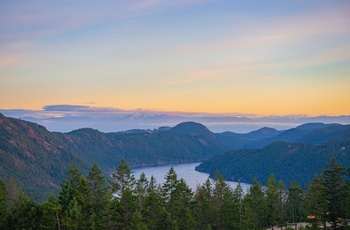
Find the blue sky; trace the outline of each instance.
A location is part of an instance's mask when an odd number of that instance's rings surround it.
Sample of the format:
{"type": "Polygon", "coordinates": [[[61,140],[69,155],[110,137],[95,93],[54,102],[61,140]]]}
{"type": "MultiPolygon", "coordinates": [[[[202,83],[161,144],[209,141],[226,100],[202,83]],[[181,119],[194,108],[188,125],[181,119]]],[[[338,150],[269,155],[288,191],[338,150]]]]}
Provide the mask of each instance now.
{"type": "Polygon", "coordinates": [[[309,116],[324,115],[335,116],[350,115],[350,2],[345,0],[278,1],[190,0],[167,1],[163,0],[103,1],[14,1],[0,1],[0,109],[7,110],[19,109],[41,111],[48,105],[79,105],[133,111],[139,109],[167,113],[254,114],[260,116],[302,114],[309,116]]]}

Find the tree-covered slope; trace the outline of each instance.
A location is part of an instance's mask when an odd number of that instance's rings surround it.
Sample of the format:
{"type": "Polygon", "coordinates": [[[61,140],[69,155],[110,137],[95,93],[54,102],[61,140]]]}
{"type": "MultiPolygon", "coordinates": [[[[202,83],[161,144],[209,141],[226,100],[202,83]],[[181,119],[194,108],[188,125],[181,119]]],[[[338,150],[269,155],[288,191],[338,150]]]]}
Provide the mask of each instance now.
{"type": "Polygon", "coordinates": [[[245,147],[257,141],[266,139],[274,137],[282,133],[284,131],[279,131],[275,129],[266,127],[264,127],[264,128],[244,134],[229,132],[217,133],[215,134],[218,140],[226,146],[231,149],[237,149],[245,147]]]}
{"type": "Polygon", "coordinates": [[[99,164],[104,170],[112,170],[116,168],[121,158],[125,159],[131,167],[170,163],[191,162],[206,159],[217,154],[225,152],[228,149],[214,139],[207,138],[195,137],[190,135],[170,132],[126,133],[102,133],[96,130],[88,129],[82,129],[70,133],[65,136],[70,141],[69,146],[77,152],[81,156],[99,164]]]}
{"type": "Polygon", "coordinates": [[[270,128],[264,128],[244,134],[240,134],[231,132],[216,133],[217,140],[226,146],[231,149],[252,148],[262,148],[274,142],[279,141],[289,142],[294,143],[317,144],[324,144],[330,141],[337,140],[341,140],[350,137],[350,125],[333,124],[313,123],[307,123],[291,129],[280,131],[270,128]]]}
{"type": "Polygon", "coordinates": [[[250,183],[255,178],[265,184],[270,174],[273,173],[278,180],[284,181],[287,185],[294,180],[299,182],[304,188],[307,182],[312,180],[315,174],[320,174],[322,169],[326,167],[329,161],[334,157],[346,167],[350,166],[350,139],[335,141],[320,145],[302,144],[282,142],[275,142],[261,149],[242,149],[233,151],[217,156],[205,161],[195,169],[213,175],[217,169],[227,180],[239,180],[250,183]]]}
{"type": "Polygon", "coordinates": [[[350,125],[331,124],[315,123],[308,123],[299,126],[295,128],[290,129],[283,132],[278,135],[272,137],[259,140],[247,144],[242,147],[249,148],[260,148],[264,147],[269,144],[278,141],[282,141],[296,143],[307,143],[320,144],[324,144],[330,141],[339,139],[341,136],[345,137],[349,137],[350,129],[350,125]]]}
{"type": "MultiPolygon", "coordinates": [[[[0,114],[0,172],[3,178],[14,177],[20,186],[32,196],[39,200],[46,197],[50,191],[56,191],[70,164],[74,159],[83,172],[87,172],[94,162],[99,164],[106,174],[113,171],[119,163],[121,158],[125,159],[131,167],[172,163],[190,162],[203,160],[220,153],[224,153],[227,149],[213,137],[207,136],[198,136],[190,134],[169,131],[159,132],[103,133],[93,129],[82,129],[67,133],[50,132],[44,127],[34,123],[6,117],[0,114]]],[[[202,129],[195,132],[203,132],[202,129]]]]}
{"type": "Polygon", "coordinates": [[[59,184],[71,161],[75,158],[82,169],[86,168],[86,164],[82,162],[83,159],[77,157],[76,153],[71,149],[66,146],[62,138],[62,134],[48,132],[44,127],[33,123],[11,118],[7,118],[0,114],[0,173],[5,180],[12,176],[24,190],[35,198],[39,198],[43,193],[46,194],[52,190],[56,190],[59,186],[59,184]]]}

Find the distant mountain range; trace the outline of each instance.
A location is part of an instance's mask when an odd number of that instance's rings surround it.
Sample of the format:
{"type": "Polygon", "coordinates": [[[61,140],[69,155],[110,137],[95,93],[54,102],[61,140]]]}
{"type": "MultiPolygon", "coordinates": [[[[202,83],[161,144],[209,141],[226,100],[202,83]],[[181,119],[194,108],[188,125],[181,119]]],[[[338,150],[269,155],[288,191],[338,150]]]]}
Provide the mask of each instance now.
{"type": "Polygon", "coordinates": [[[331,123],[350,124],[350,115],[334,116],[325,115],[321,116],[309,116],[300,114],[275,116],[263,116],[255,114],[248,114],[236,113],[228,114],[189,112],[162,111],[141,109],[127,110],[116,108],[100,107],[85,105],[71,105],[59,104],[57,105],[47,105],[38,110],[10,109],[0,109],[0,112],[6,116],[17,118],[37,123],[45,126],[49,131],[68,132],[77,129],[88,127],[96,129],[103,132],[113,132],[134,129],[156,129],[160,126],[174,126],[185,121],[193,121],[204,125],[214,132],[234,131],[240,133],[247,133],[265,127],[270,127],[279,130],[286,130],[302,124],[319,122],[324,123],[331,123]]]}
{"type": "MultiPolygon", "coordinates": [[[[76,161],[83,172],[87,173],[94,161],[107,173],[114,171],[123,157],[131,167],[145,166],[208,160],[197,169],[212,173],[215,166],[228,179],[236,179],[243,176],[245,182],[251,182],[252,177],[257,174],[262,175],[259,170],[265,170],[266,174],[280,172],[270,164],[283,167],[273,161],[282,161],[288,164],[304,161],[310,164],[315,164],[309,159],[315,159],[317,153],[322,160],[314,168],[325,168],[328,157],[339,153],[344,155],[344,162],[348,162],[349,151],[350,125],[313,123],[305,124],[289,130],[281,131],[270,128],[264,128],[245,134],[240,134],[231,132],[213,133],[201,124],[193,122],[184,122],[172,127],[162,127],[152,130],[137,129],[120,132],[105,133],[89,128],[79,129],[68,133],[50,132],[43,126],[35,123],[8,117],[0,114],[0,174],[6,181],[11,176],[15,178],[20,186],[39,201],[44,199],[52,191],[56,191],[72,161],[76,161]],[[321,155],[322,149],[326,149],[329,155],[321,155]],[[258,157],[270,157],[268,162],[258,157]],[[279,141],[301,143],[299,144],[283,143],[279,141]],[[250,148],[266,147],[260,150],[250,148]],[[239,167],[247,170],[237,171],[239,167]],[[294,146],[291,152],[288,146],[294,146]],[[221,164],[223,158],[227,164],[221,164]],[[228,164],[233,160],[236,164],[228,164]],[[338,152],[340,146],[342,151],[338,152]]],[[[303,164],[294,165],[297,169],[305,166],[303,164]]],[[[261,177],[263,182],[265,177],[261,177]]]]}
{"type": "Polygon", "coordinates": [[[282,141],[294,143],[317,144],[324,144],[330,141],[337,140],[341,140],[350,137],[350,125],[331,124],[315,123],[307,123],[291,129],[283,131],[278,131],[274,129],[269,128],[265,128],[245,134],[239,134],[231,132],[218,133],[216,135],[220,142],[226,146],[232,149],[247,148],[261,148],[266,146],[271,143],[278,141],[282,141]]]}

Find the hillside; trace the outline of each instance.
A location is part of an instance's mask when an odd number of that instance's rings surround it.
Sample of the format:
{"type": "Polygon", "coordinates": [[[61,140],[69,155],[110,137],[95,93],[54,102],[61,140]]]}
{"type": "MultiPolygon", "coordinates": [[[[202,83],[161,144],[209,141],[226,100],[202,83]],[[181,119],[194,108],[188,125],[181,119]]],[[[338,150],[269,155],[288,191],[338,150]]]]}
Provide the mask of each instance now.
{"type": "Polygon", "coordinates": [[[261,149],[242,149],[233,151],[217,156],[205,161],[195,169],[201,172],[209,173],[213,175],[217,169],[226,179],[250,183],[255,178],[259,181],[265,184],[270,174],[273,173],[278,180],[282,180],[288,186],[293,180],[298,181],[304,188],[308,182],[311,181],[316,174],[320,174],[322,169],[326,168],[331,159],[334,157],[346,167],[350,167],[350,138],[342,140],[333,141],[326,144],[316,145],[297,143],[275,142],[261,149]]]}
{"type": "Polygon", "coordinates": [[[131,167],[172,163],[190,162],[203,160],[220,153],[229,150],[216,140],[214,135],[203,136],[199,134],[209,132],[205,127],[201,130],[198,124],[194,123],[197,128],[195,133],[165,131],[161,132],[137,132],[103,133],[96,130],[87,128],[73,131],[69,133],[50,132],[44,127],[34,123],[7,117],[0,114],[0,174],[6,181],[10,177],[14,177],[20,186],[30,195],[39,200],[45,199],[51,191],[56,191],[66,172],[71,162],[75,160],[83,172],[87,172],[95,161],[106,173],[113,171],[118,165],[121,158],[125,159],[131,167]]]}
{"type": "Polygon", "coordinates": [[[289,142],[294,143],[317,144],[324,144],[331,141],[336,140],[340,140],[350,137],[350,125],[331,124],[315,123],[307,123],[297,127],[283,131],[279,131],[274,129],[269,128],[265,128],[245,134],[239,134],[231,132],[217,133],[216,136],[219,141],[230,149],[251,148],[262,148],[274,142],[279,141],[289,142]]]}
{"type": "Polygon", "coordinates": [[[282,133],[284,131],[278,131],[278,130],[271,128],[265,127],[258,130],[250,132],[251,133],[241,134],[232,132],[228,132],[218,133],[215,134],[219,141],[229,148],[230,149],[237,149],[245,147],[251,145],[257,141],[266,139],[274,137],[282,133]]]}
{"type": "Polygon", "coordinates": [[[0,115],[0,175],[6,180],[13,176],[22,188],[39,201],[45,199],[50,192],[57,190],[70,164],[74,159],[82,172],[86,173],[95,161],[103,169],[106,174],[114,171],[123,157],[130,167],[201,161],[214,157],[201,165],[198,169],[212,173],[217,167],[227,179],[236,180],[242,177],[244,181],[250,182],[255,176],[263,182],[272,171],[288,183],[292,178],[287,177],[292,174],[295,179],[302,178],[306,181],[310,179],[305,177],[306,173],[311,178],[319,168],[324,168],[331,156],[335,155],[344,161],[348,163],[350,130],[350,126],[334,124],[327,125],[318,123],[307,124],[285,131],[279,131],[269,128],[265,128],[245,134],[238,134],[230,132],[215,134],[201,124],[193,122],[185,122],[172,127],[161,127],[155,130],[142,130],[138,129],[121,132],[105,133],[89,128],[79,129],[68,133],[50,132],[43,126],[29,122],[0,115]],[[244,149],[233,151],[223,155],[217,156],[234,148],[264,146],[278,140],[287,141],[299,141],[305,144],[288,144],[281,142],[272,144],[262,149],[244,149]],[[318,146],[314,144],[323,144],[318,146]]]}

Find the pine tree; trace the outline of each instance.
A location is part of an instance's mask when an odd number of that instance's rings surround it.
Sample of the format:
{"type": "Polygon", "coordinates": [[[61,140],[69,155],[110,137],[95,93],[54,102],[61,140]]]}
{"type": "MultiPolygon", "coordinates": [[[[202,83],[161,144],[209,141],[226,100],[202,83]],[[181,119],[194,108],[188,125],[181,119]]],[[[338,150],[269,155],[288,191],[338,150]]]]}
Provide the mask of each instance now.
{"type": "Polygon", "coordinates": [[[112,191],[115,192],[119,198],[126,189],[133,190],[134,188],[135,183],[135,179],[133,175],[131,175],[131,173],[130,169],[126,163],[124,159],[121,159],[120,164],[117,169],[117,172],[112,175],[113,180],[111,182],[112,187],[112,191]]]}
{"type": "Polygon", "coordinates": [[[307,212],[308,216],[308,221],[311,222],[313,230],[314,229],[319,229],[318,225],[322,222],[326,223],[324,218],[323,216],[327,211],[327,206],[326,208],[324,189],[319,177],[315,176],[314,180],[310,183],[307,189],[307,191],[305,199],[305,211],[307,212]]]}
{"type": "Polygon", "coordinates": [[[181,178],[178,183],[174,192],[173,197],[175,208],[176,206],[174,216],[178,225],[179,229],[194,229],[195,225],[195,221],[192,215],[193,205],[193,193],[185,181],[181,178]]]}
{"type": "Polygon", "coordinates": [[[303,190],[299,184],[296,181],[292,181],[288,189],[288,197],[286,203],[286,207],[287,211],[288,221],[293,223],[300,222],[303,220],[305,215],[304,210],[304,194],[303,190]]]}
{"type": "Polygon", "coordinates": [[[287,198],[287,192],[286,187],[282,181],[280,180],[277,185],[278,203],[278,210],[277,217],[278,225],[282,230],[283,226],[286,226],[286,210],[285,205],[287,198]]]}
{"type": "Polygon", "coordinates": [[[8,199],[8,194],[7,190],[6,185],[2,178],[0,176],[0,229],[5,229],[7,221],[8,216],[10,213],[9,214],[9,209],[7,205],[8,199]]]}
{"type": "Polygon", "coordinates": [[[345,174],[345,170],[340,164],[336,164],[336,160],[334,157],[329,165],[328,164],[328,169],[324,170],[321,175],[321,184],[323,185],[326,202],[329,214],[329,218],[332,223],[333,230],[335,230],[339,227],[337,227],[338,218],[342,216],[340,216],[342,204],[345,196],[345,183],[343,177],[345,174]]]}
{"type": "Polygon", "coordinates": [[[142,213],[144,209],[144,206],[147,195],[148,185],[148,181],[144,173],[142,172],[139,179],[137,180],[136,185],[135,191],[137,198],[137,203],[139,212],[142,213]]]}
{"type": "Polygon", "coordinates": [[[80,186],[81,178],[83,177],[80,171],[77,166],[75,161],[73,161],[68,171],[68,176],[65,181],[61,186],[61,189],[59,197],[59,202],[62,207],[62,210],[67,210],[70,204],[74,197],[77,199],[76,195],[80,186]]]}
{"type": "Polygon", "coordinates": [[[119,205],[120,218],[118,222],[119,227],[120,229],[124,229],[126,230],[130,228],[130,224],[133,216],[133,213],[137,210],[136,205],[136,198],[133,194],[133,192],[130,188],[126,187],[123,191],[120,198],[119,205]]]}
{"type": "Polygon", "coordinates": [[[176,201],[175,191],[179,181],[177,178],[177,175],[173,167],[171,167],[165,177],[166,180],[162,186],[162,196],[167,212],[169,212],[170,213],[171,223],[174,223],[176,220],[175,216],[178,211],[178,201],[176,201]]]}
{"type": "Polygon", "coordinates": [[[130,226],[130,230],[147,230],[147,226],[143,221],[141,213],[139,211],[135,211],[133,214],[130,226]]]}
{"type": "Polygon", "coordinates": [[[267,210],[267,223],[272,229],[273,230],[275,225],[279,224],[278,223],[279,202],[278,186],[274,175],[275,174],[271,174],[267,181],[266,188],[267,210]]]}
{"type": "Polygon", "coordinates": [[[62,225],[64,229],[66,229],[75,230],[86,229],[85,224],[84,226],[84,221],[86,221],[83,217],[82,215],[81,208],[78,204],[78,203],[75,197],[74,196],[69,205],[67,210],[65,210],[65,217],[62,222],[63,222],[62,225]]]}
{"type": "Polygon", "coordinates": [[[230,188],[224,180],[222,176],[217,171],[214,177],[213,201],[214,214],[215,222],[215,228],[219,230],[224,229],[234,229],[236,223],[232,221],[234,218],[234,213],[233,192],[231,188],[230,188]]]}
{"type": "Polygon", "coordinates": [[[10,210],[11,214],[9,219],[8,226],[12,229],[39,229],[40,227],[40,223],[41,215],[39,207],[37,203],[19,188],[17,191],[13,201],[13,205],[10,210]]]}
{"type": "Polygon", "coordinates": [[[211,180],[208,178],[203,185],[196,189],[195,197],[194,197],[196,205],[194,210],[196,221],[197,219],[197,229],[205,229],[209,226],[213,226],[214,222],[213,218],[214,214],[212,203],[213,203],[212,198],[213,200],[213,190],[211,180]]]}
{"type": "Polygon", "coordinates": [[[257,226],[261,229],[267,226],[267,204],[264,192],[261,184],[255,179],[254,179],[252,184],[249,189],[248,193],[245,195],[244,202],[246,208],[252,212],[250,215],[254,215],[255,217],[251,219],[257,221],[257,226]]]}
{"type": "Polygon", "coordinates": [[[91,208],[90,213],[91,211],[91,215],[93,215],[97,218],[93,218],[95,227],[97,229],[101,228],[100,225],[101,220],[107,205],[108,205],[109,199],[110,197],[108,193],[109,193],[104,176],[102,176],[102,170],[98,167],[96,163],[95,162],[92,168],[87,177],[87,183],[89,191],[88,196],[89,194],[89,205],[91,208]]]}
{"type": "Polygon", "coordinates": [[[61,228],[61,219],[60,215],[62,208],[58,201],[56,197],[53,193],[51,193],[48,198],[48,200],[41,205],[41,208],[43,213],[43,217],[41,221],[40,222],[40,229],[56,229],[60,230],[61,228]]]}
{"type": "Polygon", "coordinates": [[[234,219],[231,221],[234,221],[235,225],[235,229],[242,229],[243,227],[242,217],[243,213],[243,198],[244,194],[243,193],[243,189],[239,181],[236,187],[233,192],[233,205],[234,211],[233,209],[234,219]]]}
{"type": "Polygon", "coordinates": [[[148,196],[147,194],[145,201],[143,216],[148,228],[148,229],[152,230],[161,229],[167,229],[168,226],[170,226],[170,214],[166,211],[164,207],[164,203],[162,201],[162,193],[161,189],[157,184],[155,178],[152,176],[150,180],[149,185],[147,191],[148,196]],[[169,224],[168,222],[169,219],[169,224]]]}

